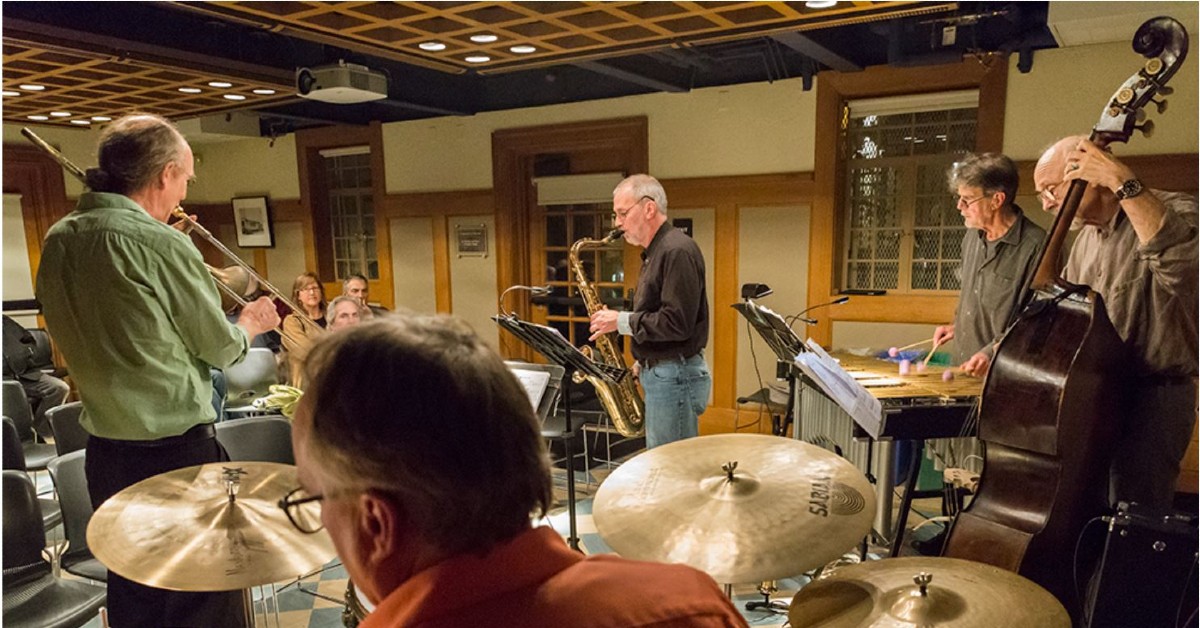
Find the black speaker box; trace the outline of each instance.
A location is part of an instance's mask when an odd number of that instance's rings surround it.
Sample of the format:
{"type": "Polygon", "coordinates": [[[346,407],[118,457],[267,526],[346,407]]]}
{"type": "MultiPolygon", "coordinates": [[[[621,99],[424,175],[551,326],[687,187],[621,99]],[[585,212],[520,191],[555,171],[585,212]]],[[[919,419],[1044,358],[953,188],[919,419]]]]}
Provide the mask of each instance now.
{"type": "Polygon", "coordinates": [[[1114,516],[1107,518],[1109,526],[1094,596],[1091,601],[1088,628],[1175,628],[1185,626],[1196,626],[1198,529],[1196,515],[1150,512],[1136,504],[1121,502],[1114,516]]]}

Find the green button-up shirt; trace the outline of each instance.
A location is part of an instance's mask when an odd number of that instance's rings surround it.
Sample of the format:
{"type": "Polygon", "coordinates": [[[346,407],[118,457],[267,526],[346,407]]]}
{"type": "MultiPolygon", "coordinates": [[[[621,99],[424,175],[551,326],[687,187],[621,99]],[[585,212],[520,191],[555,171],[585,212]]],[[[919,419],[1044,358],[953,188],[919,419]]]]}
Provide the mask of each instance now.
{"type": "Polygon", "coordinates": [[[47,233],[36,283],[36,296],[42,305],[48,328],[64,355],[83,402],[82,426],[91,434],[117,440],[151,440],[180,434],[197,424],[214,421],[210,365],[223,368],[242,360],[250,345],[243,329],[228,322],[220,308],[219,295],[199,252],[186,235],[152,218],[141,206],[122,194],[86,193],[80,197],[76,210],[55,224],[47,233]]]}

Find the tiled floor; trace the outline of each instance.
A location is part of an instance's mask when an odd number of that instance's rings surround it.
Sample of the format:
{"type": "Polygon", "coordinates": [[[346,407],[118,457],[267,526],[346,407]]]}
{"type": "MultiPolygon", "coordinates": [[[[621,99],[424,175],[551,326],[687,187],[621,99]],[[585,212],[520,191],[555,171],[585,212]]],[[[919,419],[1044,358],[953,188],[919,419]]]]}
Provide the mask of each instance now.
{"type": "MultiPolygon", "coordinates": [[[[267,615],[263,616],[263,592],[255,591],[256,609],[259,613],[255,625],[285,628],[342,628],[345,603],[349,582],[345,571],[336,560],[320,572],[295,583],[280,585],[274,598],[267,592],[267,615]],[[278,599],[278,620],[276,620],[274,599],[278,599]]],[[[581,479],[577,499],[577,529],[580,539],[580,548],[586,555],[613,553],[596,531],[591,512],[592,500],[581,479]]],[[[786,625],[786,615],[759,610],[746,611],[746,603],[764,600],[757,588],[757,582],[733,586],[735,605],[752,627],[782,626],[786,625]]],[[[558,505],[544,523],[552,526],[566,539],[569,526],[563,477],[560,472],[555,490],[558,505]]],[[[771,598],[786,606],[809,578],[802,575],[777,582],[778,591],[771,598]]],[[[914,501],[914,510],[909,520],[909,526],[916,525],[937,508],[938,499],[914,501]]],[[[937,525],[923,527],[908,538],[928,538],[937,532],[937,525]]],[[[876,558],[885,555],[882,549],[872,548],[869,557],[876,558]]],[[[97,619],[87,624],[84,628],[101,628],[101,622],[97,619]]]]}

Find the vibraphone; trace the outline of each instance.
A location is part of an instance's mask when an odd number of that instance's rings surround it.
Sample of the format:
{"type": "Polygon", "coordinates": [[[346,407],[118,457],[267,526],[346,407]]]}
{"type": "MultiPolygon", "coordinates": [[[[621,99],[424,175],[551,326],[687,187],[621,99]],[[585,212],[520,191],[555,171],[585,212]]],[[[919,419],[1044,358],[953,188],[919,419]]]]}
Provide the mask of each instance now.
{"type": "MultiPolygon", "coordinates": [[[[972,442],[960,437],[973,437],[975,417],[983,380],[963,375],[954,367],[931,366],[923,372],[916,372],[915,365],[909,375],[899,375],[898,363],[843,353],[833,353],[844,369],[882,403],[882,414],[878,425],[860,426],[836,403],[805,377],[798,376],[794,402],[796,424],[795,437],[827,448],[838,447],[841,453],[862,471],[876,477],[877,512],[874,524],[877,535],[885,538],[892,529],[892,499],[895,480],[895,441],[938,439],[929,445],[941,459],[962,459],[962,454],[973,450],[972,442]],[[941,379],[945,370],[955,370],[955,378],[948,382],[941,379]]],[[[894,541],[899,536],[893,532],[889,541],[894,541]]]]}

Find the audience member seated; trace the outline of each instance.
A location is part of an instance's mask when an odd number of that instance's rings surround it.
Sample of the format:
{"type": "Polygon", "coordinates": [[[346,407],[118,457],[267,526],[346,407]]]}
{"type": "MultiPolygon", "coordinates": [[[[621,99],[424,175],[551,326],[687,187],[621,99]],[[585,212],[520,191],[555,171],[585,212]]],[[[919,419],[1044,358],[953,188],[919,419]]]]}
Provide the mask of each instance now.
{"type": "Polygon", "coordinates": [[[369,286],[367,278],[361,274],[355,273],[346,278],[343,284],[343,295],[355,298],[365,307],[369,309],[369,315],[376,316],[387,312],[388,310],[383,307],[369,304],[369,286]]]}
{"type": "Polygon", "coordinates": [[[296,527],[310,532],[325,526],[354,585],[376,606],[359,628],[410,626],[520,626],[524,628],[623,626],[747,626],[712,578],[688,566],[631,561],[610,554],[587,557],[569,548],[554,528],[533,525],[531,518],[544,516],[552,501],[549,461],[536,418],[523,387],[496,354],[458,318],[392,314],[326,334],[315,342],[304,368],[308,387],[300,399],[292,427],[299,486],[281,504],[296,527]],[[319,519],[300,504],[320,504],[319,519]]]}
{"type": "Polygon", "coordinates": [[[328,329],[333,330],[357,324],[373,315],[358,299],[344,295],[333,298],[327,307],[328,329]]]}
{"type": "Polygon", "coordinates": [[[52,432],[45,414],[49,409],[62,404],[66,399],[70,391],[69,385],[63,380],[43,372],[32,363],[36,341],[31,333],[9,316],[3,315],[3,379],[19,381],[34,411],[34,428],[42,437],[50,436],[52,432]]]}
{"type": "Polygon", "coordinates": [[[283,329],[282,342],[287,354],[289,366],[289,383],[298,388],[303,388],[303,364],[313,341],[323,332],[326,325],[326,301],[321,282],[314,272],[305,272],[297,277],[293,284],[292,301],[305,312],[291,312],[282,322],[283,329]]]}

